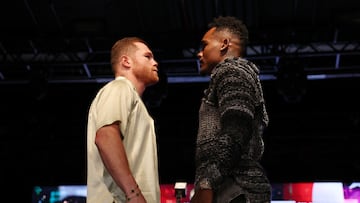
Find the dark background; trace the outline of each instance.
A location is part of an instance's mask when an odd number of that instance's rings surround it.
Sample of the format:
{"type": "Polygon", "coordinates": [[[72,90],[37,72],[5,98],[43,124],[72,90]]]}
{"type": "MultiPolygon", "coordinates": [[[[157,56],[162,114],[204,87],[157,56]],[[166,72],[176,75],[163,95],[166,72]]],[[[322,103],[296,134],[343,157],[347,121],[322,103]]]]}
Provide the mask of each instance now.
{"type": "Polygon", "coordinates": [[[43,185],[86,184],[86,152],[85,148],[87,111],[90,103],[99,88],[112,78],[109,63],[109,51],[113,43],[122,36],[136,35],[142,37],[149,42],[159,63],[161,78],[160,83],[147,89],[143,99],[155,121],[159,148],[159,168],[161,183],[172,183],[180,181],[192,182],[194,174],[194,145],[197,128],[197,113],[203,91],[207,84],[207,79],[197,74],[196,49],[209,21],[217,15],[234,15],[244,20],[250,31],[250,41],[247,58],[259,65],[271,124],[264,134],[265,152],[262,162],[272,182],[309,181],[360,181],[360,161],[358,154],[360,135],[360,116],[359,97],[360,81],[359,42],[360,2],[353,0],[343,1],[251,0],[215,1],[165,0],[147,1],[143,0],[127,1],[112,0],[70,1],[59,0],[41,1],[14,0],[0,2],[0,157],[3,188],[2,199],[8,202],[30,202],[33,185],[43,185]]]}

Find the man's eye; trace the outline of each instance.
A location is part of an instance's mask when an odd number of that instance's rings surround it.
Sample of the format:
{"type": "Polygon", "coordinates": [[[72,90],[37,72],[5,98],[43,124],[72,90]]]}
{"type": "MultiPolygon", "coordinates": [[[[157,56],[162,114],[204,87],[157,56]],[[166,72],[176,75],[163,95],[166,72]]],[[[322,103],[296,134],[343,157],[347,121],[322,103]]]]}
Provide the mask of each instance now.
{"type": "Polygon", "coordinates": [[[199,49],[199,51],[203,51],[206,45],[204,44],[200,44],[199,49]]]}

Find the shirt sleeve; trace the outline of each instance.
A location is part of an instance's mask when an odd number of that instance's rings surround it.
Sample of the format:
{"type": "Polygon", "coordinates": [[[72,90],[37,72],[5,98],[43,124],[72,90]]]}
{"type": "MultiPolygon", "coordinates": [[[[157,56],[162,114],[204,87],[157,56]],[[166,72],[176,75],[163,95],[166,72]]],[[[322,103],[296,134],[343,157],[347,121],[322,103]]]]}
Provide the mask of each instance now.
{"type": "Polygon", "coordinates": [[[131,111],[133,100],[131,87],[123,81],[114,81],[106,86],[99,94],[99,98],[97,104],[97,112],[98,117],[97,128],[98,129],[106,125],[112,124],[117,121],[120,121],[120,128],[122,132],[128,119],[128,118],[131,111]]]}

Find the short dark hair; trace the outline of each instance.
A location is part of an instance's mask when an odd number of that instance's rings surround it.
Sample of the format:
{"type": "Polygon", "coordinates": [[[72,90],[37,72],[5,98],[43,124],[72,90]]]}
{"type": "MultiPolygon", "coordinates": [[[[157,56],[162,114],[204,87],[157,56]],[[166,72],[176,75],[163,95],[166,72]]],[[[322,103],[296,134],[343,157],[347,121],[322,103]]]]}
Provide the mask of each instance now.
{"type": "Polygon", "coordinates": [[[231,16],[227,16],[223,17],[224,16],[220,16],[218,17],[213,19],[213,21],[208,24],[208,28],[212,28],[215,27],[217,31],[222,30],[226,30],[232,34],[236,35],[244,44],[244,45],[248,43],[249,39],[248,29],[247,28],[245,24],[241,20],[236,18],[236,17],[231,16]]]}

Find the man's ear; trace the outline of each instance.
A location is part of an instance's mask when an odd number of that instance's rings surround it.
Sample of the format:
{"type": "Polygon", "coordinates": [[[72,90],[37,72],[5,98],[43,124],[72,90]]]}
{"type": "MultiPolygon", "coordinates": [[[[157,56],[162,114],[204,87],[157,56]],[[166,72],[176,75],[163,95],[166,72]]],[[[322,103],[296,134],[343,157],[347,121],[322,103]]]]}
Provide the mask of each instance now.
{"type": "Polygon", "coordinates": [[[220,51],[221,49],[221,53],[222,52],[226,51],[229,47],[230,43],[230,39],[228,38],[224,38],[222,41],[222,45],[220,51]]]}
{"type": "Polygon", "coordinates": [[[123,67],[125,67],[129,68],[131,63],[131,59],[127,56],[126,55],[122,55],[120,59],[120,61],[123,67]]]}

